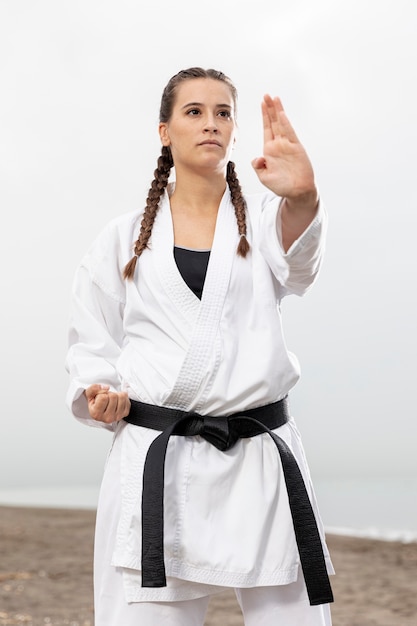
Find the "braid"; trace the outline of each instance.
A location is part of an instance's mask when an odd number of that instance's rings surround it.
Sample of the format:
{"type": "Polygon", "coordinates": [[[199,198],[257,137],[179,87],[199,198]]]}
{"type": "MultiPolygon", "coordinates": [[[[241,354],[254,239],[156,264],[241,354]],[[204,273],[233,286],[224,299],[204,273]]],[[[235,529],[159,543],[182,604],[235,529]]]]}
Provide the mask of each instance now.
{"type": "Polygon", "coordinates": [[[132,279],[134,274],[137,260],[144,250],[148,245],[157,211],[159,207],[159,201],[167,185],[170,173],[173,163],[171,152],[168,147],[163,146],[160,157],[158,158],[157,167],[154,172],[154,177],[149,190],[144,213],[142,220],[138,238],[134,245],[134,251],[135,255],[127,264],[124,269],[123,275],[125,279],[132,279]]]}
{"type": "Polygon", "coordinates": [[[240,238],[237,250],[237,254],[245,258],[250,248],[249,242],[248,242],[246,237],[247,233],[246,218],[246,204],[239,181],[236,174],[234,162],[229,161],[227,167],[227,181],[230,189],[232,201],[235,211],[240,238]]]}

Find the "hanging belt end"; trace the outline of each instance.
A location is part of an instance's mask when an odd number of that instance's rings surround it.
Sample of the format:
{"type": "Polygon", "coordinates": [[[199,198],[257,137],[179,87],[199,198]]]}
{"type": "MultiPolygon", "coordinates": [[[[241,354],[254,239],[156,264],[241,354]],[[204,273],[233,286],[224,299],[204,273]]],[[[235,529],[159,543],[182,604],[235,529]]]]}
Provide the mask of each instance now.
{"type": "Polygon", "coordinates": [[[165,574],[157,574],[153,576],[142,572],[142,577],[141,586],[144,588],[161,588],[167,586],[166,578],[165,574]]]}

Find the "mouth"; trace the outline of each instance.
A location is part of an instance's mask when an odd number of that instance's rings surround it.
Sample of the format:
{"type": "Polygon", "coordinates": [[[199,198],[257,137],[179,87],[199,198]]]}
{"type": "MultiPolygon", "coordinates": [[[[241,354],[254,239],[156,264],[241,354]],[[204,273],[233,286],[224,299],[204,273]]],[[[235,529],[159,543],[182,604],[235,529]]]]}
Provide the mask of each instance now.
{"type": "Polygon", "coordinates": [[[207,140],[197,144],[200,145],[213,145],[219,147],[221,147],[221,143],[215,140],[207,140]]]}

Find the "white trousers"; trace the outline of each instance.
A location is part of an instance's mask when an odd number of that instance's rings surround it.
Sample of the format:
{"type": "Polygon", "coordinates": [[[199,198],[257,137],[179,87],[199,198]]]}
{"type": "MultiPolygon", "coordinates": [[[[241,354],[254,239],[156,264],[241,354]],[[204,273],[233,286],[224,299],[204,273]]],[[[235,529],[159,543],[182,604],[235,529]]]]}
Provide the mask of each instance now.
{"type": "MultiPolygon", "coordinates": [[[[110,566],[105,578],[105,588],[101,587],[101,591],[95,602],[95,626],[176,626],[203,626],[210,596],[203,597],[191,600],[171,602],[147,602],[127,603],[124,596],[122,571],[110,566]]],[[[330,605],[310,606],[303,579],[299,578],[297,582],[291,584],[272,587],[263,587],[235,590],[236,596],[244,617],[244,626],[331,626],[330,605]]]]}

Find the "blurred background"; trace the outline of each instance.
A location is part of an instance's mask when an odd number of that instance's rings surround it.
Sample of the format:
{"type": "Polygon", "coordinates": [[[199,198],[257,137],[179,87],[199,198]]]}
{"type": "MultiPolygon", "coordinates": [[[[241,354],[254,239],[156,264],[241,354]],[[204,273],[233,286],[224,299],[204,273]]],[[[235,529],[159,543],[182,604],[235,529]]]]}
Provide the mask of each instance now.
{"type": "Polygon", "coordinates": [[[416,7],[412,0],[304,0],[282,1],[218,0],[202,5],[179,0],[145,4],[127,0],[0,0],[0,201],[2,218],[0,256],[2,298],[0,331],[2,409],[0,447],[0,504],[94,508],[111,434],[82,426],[72,418],[64,402],[68,380],[64,368],[71,283],[77,264],[98,232],[116,215],[142,207],[159,152],[158,111],[163,86],[177,70],[196,65],[221,69],[233,79],[239,91],[239,139],[234,156],[244,192],[259,191],[260,184],[249,163],[262,153],[261,101],[265,92],[281,97],[289,117],[312,160],[330,220],[327,254],[319,282],[306,297],[286,300],[282,308],[288,346],[300,359],[302,375],[291,402],[304,442],[326,527],[337,531],[397,538],[417,538],[417,414],[415,400],[416,354],[416,289],[415,234],[417,225],[415,176],[417,141],[415,77],[417,56],[416,7]]]}

